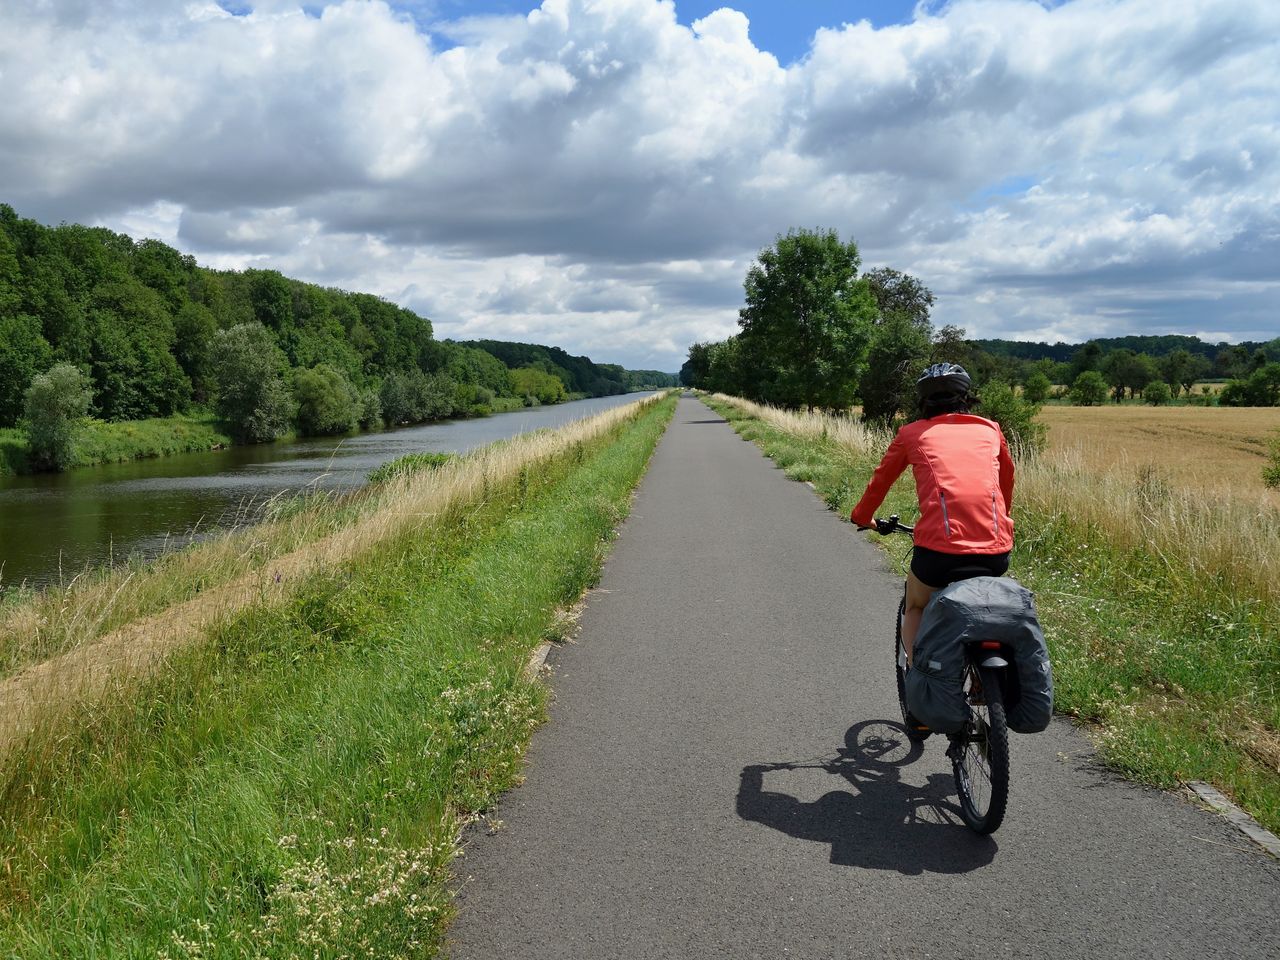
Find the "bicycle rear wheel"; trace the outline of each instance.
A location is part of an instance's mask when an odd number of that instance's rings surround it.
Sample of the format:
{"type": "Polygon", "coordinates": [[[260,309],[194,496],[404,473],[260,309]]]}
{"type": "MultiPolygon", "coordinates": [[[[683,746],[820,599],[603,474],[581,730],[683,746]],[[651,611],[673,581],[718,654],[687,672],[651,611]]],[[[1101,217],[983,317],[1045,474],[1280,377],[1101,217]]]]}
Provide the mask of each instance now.
{"type": "Polygon", "coordinates": [[[907,667],[905,651],[902,641],[902,621],[905,608],[905,595],[899,606],[895,624],[895,646],[894,651],[895,673],[899,706],[903,725],[909,740],[919,742],[928,738],[929,732],[928,727],[922,727],[917,719],[911,715],[906,703],[905,678],[907,667]]]}
{"type": "Polygon", "coordinates": [[[968,827],[981,834],[991,834],[1001,825],[1007,808],[1009,777],[1008,733],[999,676],[995,671],[971,666],[966,668],[965,692],[970,701],[970,718],[963,731],[952,736],[948,755],[951,760],[963,818],[968,827]]]}

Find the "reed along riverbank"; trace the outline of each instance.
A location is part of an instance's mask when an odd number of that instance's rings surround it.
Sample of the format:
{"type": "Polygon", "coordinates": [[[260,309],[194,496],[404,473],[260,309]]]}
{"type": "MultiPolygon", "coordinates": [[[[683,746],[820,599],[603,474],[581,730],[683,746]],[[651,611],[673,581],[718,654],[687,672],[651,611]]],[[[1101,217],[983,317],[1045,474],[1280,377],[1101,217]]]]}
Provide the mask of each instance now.
{"type": "MultiPolygon", "coordinates": [[[[1089,726],[1104,761],[1129,777],[1167,789],[1192,781],[1213,782],[1272,831],[1280,830],[1280,512],[1271,493],[1205,492],[1173,483],[1154,467],[1138,474],[1096,469],[1051,452],[1018,464],[1014,508],[1017,535],[1010,573],[1034,591],[1054,664],[1056,708],[1089,726]]],[[[829,506],[847,518],[890,439],[850,418],[788,412],[718,395],[705,398],[743,437],[755,441],[791,478],[810,482],[829,506]]],[[[892,490],[879,515],[900,514],[907,523],[919,512],[909,472],[892,490]]],[[[905,576],[910,546],[904,537],[883,541],[905,576]]]]}
{"type": "MultiPolygon", "coordinates": [[[[331,516],[259,531],[277,544],[246,569],[228,570],[226,555],[208,562],[209,586],[197,591],[151,588],[148,602],[133,605],[137,624],[153,620],[171,634],[147,653],[110,647],[117,636],[141,641],[130,620],[105,631],[65,637],[50,659],[32,663],[4,682],[10,686],[50,662],[73,674],[111,677],[43,688],[79,691],[69,702],[28,697],[23,730],[10,727],[4,752],[0,846],[0,949],[15,956],[310,957],[431,955],[450,915],[447,881],[459,827],[520,777],[520,757],[543,712],[543,689],[523,674],[531,649],[568,629],[565,612],[594,580],[615,528],[675,405],[671,398],[618,409],[558,431],[501,444],[325,507],[331,516]]],[[[198,571],[200,546],[184,569],[198,571]]]]}

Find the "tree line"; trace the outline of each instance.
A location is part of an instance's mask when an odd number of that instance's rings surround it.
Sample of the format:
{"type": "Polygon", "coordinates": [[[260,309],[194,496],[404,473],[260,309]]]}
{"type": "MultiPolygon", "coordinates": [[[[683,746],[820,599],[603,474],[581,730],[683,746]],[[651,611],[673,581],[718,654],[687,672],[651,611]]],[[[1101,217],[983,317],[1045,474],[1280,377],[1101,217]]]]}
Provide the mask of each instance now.
{"type": "MultiPolygon", "coordinates": [[[[674,385],[674,375],[597,364],[553,347],[484,341],[468,344],[436,340],[429,320],[378,297],[304,283],[271,270],[222,271],[199,267],[194,258],[156,240],[135,240],[107,229],[68,224],[51,227],[18,216],[11,206],[0,204],[0,427],[47,422],[56,410],[119,422],[211,409],[238,442],[266,441],[295,430],[303,434],[338,434],[361,427],[414,423],[450,417],[486,415],[496,406],[507,407],[674,385]]],[[[44,466],[59,467],[62,458],[53,450],[43,450],[44,466]]]]}
{"type": "Polygon", "coordinates": [[[950,325],[935,330],[930,317],[936,297],[918,278],[888,267],[859,272],[861,259],[854,241],[842,242],[835,230],[792,229],[759,254],[744,280],[745,304],[739,312],[738,333],[722,341],[693,343],[679,377],[687,386],[734,394],[781,406],[845,410],[860,403],[864,419],[887,425],[913,411],[915,378],[926,364],[944,361],[963,364],[974,378],[985,414],[999,420],[1013,440],[1032,446],[1042,442],[1042,431],[1033,420],[1037,405],[1054,395],[1080,403],[1099,403],[1140,397],[1157,404],[1190,394],[1193,383],[1215,375],[1229,379],[1219,397],[1199,397],[1200,401],[1240,405],[1280,405],[1280,337],[1267,343],[1207,346],[1194,337],[1123,337],[1072,345],[1024,344],[1011,341],[966,339],[964,330],[950,325]]]}

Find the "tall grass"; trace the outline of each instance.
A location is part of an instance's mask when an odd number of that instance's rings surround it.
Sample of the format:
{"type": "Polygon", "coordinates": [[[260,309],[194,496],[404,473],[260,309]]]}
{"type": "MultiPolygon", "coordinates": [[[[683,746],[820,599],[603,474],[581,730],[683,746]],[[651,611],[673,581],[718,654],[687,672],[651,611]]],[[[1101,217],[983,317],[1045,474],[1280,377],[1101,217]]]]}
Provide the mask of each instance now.
{"type": "MultiPolygon", "coordinates": [[[[49,664],[52,659],[94,645],[67,673],[85,677],[93,661],[125,661],[136,652],[145,661],[249,602],[280,601],[312,570],[352,559],[406,529],[424,530],[454,507],[483,497],[489,490],[535,471],[544,463],[595,439],[636,415],[652,398],[606,411],[554,431],[538,431],[480,449],[426,474],[408,474],[345,497],[319,497],[300,508],[279,509],[276,519],[202,543],[151,562],[89,572],[62,589],[48,591],[0,610],[0,675],[9,676],[26,669],[28,685],[61,668],[49,664]]],[[[0,684],[0,706],[14,696],[12,682],[0,684]]]]}
{"type": "Polygon", "coordinates": [[[386,534],[374,546],[311,569],[280,602],[250,602],[168,656],[164,666],[78,705],[60,741],[9,753],[0,810],[0,956],[309,957],[432,956],[451,912],[447,881],[459,828],[520,777],[520,755],[542,713],[544,693],[523,674],[530,649],[560,629],[557,611],[574,602],[595,577],[612,532],[674,405],[668,401],[638,405],[527,443],[513,443],[455,466],[458,492],[444,509],[426,473],[403,479],[394,496],[377,502],[396,516],[356,515],[356,525],[386,534]]]}
{"type": "MultiPolygon", "coordinates": [[[[1035,590],[1054,661],[1058,708],[1092,724],[1106,760],[1132,776],[1167,788],[1189,780],[1212,780],[1273,829],[1280,829],[1280,503],[1267,491],[1202,491],[1176,483],[1159,470],[1098,470],[1067,451],[1019,461],[1014,509],[1017,536],[1011,572],[1035,590]]],[[[889,438],[843,418],[765,409],[735,398],[716,396],[710,401],[793,476],[813,482],[832,508],[846,514],[860,495],[889,438]]],[[[882,511],[911,517],[917,508],[909,476],[893,489],[882,511]]]]}

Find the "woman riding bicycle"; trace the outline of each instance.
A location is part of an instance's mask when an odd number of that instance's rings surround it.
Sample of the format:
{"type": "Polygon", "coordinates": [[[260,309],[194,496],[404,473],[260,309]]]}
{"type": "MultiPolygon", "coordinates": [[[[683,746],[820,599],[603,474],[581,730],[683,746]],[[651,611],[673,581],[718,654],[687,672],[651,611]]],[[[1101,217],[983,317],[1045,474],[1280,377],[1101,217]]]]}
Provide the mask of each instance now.
{"type": "Polygon", "coordinates": [[[1014,468],[1006,441],[997,423],[969,413],[969,405],[974,402],[969,374],[959,365],[940,363],[929,366],[917,381],[921,416],[898,431],[850,518],[861,530],[874,526],[874,514],[894,482],[909,464],[913,469],[920,511],[914,530],[914,547],[906,588],[901,640],[909,663],[923,611],[933,594],[960,577],[952,575],[960,568],[982,567],[995,577],[1007,572],[1013,541],[1012,505],[1014,468]]]}

